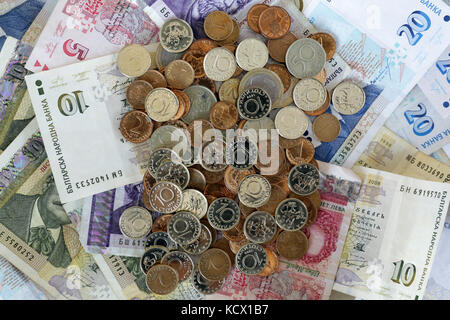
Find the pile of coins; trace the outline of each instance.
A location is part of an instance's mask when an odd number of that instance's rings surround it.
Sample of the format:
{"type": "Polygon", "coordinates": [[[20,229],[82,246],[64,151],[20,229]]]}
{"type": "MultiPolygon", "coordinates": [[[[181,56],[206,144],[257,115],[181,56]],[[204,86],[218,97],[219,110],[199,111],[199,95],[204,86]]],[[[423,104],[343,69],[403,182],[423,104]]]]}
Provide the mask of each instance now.
{"type": "Polygon", "coordinates": [[[122,117],[120,129],[125,139],[133,143],[149,142],[152,151],[143,180],[143,207],[132,207],[125,210],[120,219],[120,228],[123,234],[133,240],[147,237],[146,250],[141,259],[141,269],[146,275],[147,288],[154,293],[164,295],[176,289],[179,283],[188,279],[201,294],[211,294],[219,290],[234,266],[242,273],[259,276],[269,276],[278,270],[278,255],[289,260],[299,259],[306,254],[308,247],[307,228],[316,221],[321,199],[317,190],[320,178],[314,146],[304,135],[308,127],[309,116],[314,117],[312,128],[316,137],[323,142],[331,142],[339,136],[340,122],[332,113],[326,113],[332,101],[334,110],[343,115],[356,114],[365,104],[365,92],[352,82],[341,82],[330,95],[324,84],[326,78],[325,63],[335,55],[336,43],[327,33],[314,34],[308,38],[299,39],[289,30],[291,25],[289,14],[281,7],[258,4],[249,10],[247,20],[249,27],[266,38],[268,43],[257,38],[245,38],[236,46],[240,33],[239,24],[223,11],[213,11],[204,20],[204,32],[209,38],[194,41],[193,31],[185,21],[178,19],[167,20],[160,30],[160,46],[153,57],[144,47],[134,44],[125,47],[118,53],[118,67],[123,74],[134,79],[127,89],[127,100],[133,109],[122,117]],[[150,210],[164,214],[153,221],[150,210]],[[270,58],[280,64],[268,64],[270,58]],[[234,132],[232,140],[228,131],[234,132]]]}

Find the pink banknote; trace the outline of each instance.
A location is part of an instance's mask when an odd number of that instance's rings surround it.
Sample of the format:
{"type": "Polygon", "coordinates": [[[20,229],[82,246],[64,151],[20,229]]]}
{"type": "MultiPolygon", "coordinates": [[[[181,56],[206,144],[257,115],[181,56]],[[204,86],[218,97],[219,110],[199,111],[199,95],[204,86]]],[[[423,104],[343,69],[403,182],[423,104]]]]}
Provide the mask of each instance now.
{"type": "Polygon", "coordinates": [[[209,299],[232,299],[239,300],[244,299],[252,300],[259,299],[296,300],[324,300],[329,298],[334,281],[353,210],[360,188],[360,179],[350,170],[325,163],[319,162],[321,174],[321,182],[319,188],[321,199],[321,205],[316,222],[305,231],[309,241],[309,248],[305,256],[298,260],[292,261],[279,257],[279,266],[277,271],[270,277],[249,276],[242,273],[234,267],[221,290],[216,294],[204,298],[209,299]]]}
{"type": "Polygon", "coordinates": [[[59,0],[42,33],[26,65],[27,69],[33,72],[39,72],[77,62],[83,60],[98,57],[119,51],[125,44],[136,43],[146,45],[158,39],[158,28],[149,17],[135,1],[121,0],[59,0]]]}

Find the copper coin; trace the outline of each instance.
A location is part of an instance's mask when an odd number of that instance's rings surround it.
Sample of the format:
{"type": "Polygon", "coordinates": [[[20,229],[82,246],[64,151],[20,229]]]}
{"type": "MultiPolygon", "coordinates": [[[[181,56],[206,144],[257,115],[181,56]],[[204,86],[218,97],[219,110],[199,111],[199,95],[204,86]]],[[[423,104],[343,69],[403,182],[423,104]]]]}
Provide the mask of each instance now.
{"type": "Polygon", "coordinates": [[[240,202],[239,203],[239,207],[243,216],[246,217],[257,210],[256,208],[246,207],[248,206],[246,206],[240,202]]]}
{"type": "Polygon", "coordinates": [[[220,101],[215,103],[210,110],[210,120],[212,125],[220,130],[224,130],[232,128],[237,122],[239,117],[238,111],[235,105],[229,102],[224,101],[220,101]]]}
{"type": "Polygon", "coordinates": [[[326,60],[328,61],[333,57],[336,52],[336,42],[335,40],[330,34],[322,32],[320,32],[312,35],[309,37],[317,41],[321,44],[324,49],[326,53],[326,60]]]}
{"type": "Polygon", "coordinates": [[[206,199],[207,197],[208,205],[209,205],[217,199],[217,197],[210,195],[205,195],[206,199]]]}
{"type": "Polygon", "coordinates": [[[222,239],[218,240],[212,244],[211,248],[217,248],[222,250],[227,253],[230,258],[232,265],[234,265],[235,261],[235,253],[232,252],[230,248],[229,241],[225,238],[220,238],[222,239]]]}
{"type": "Polygon", "coordinates": [[[330,142],[335,140],[339,136],[341,125],[340,127],[340,122],[335,116],[330,113],[324,113],[324,114],[317,116],[312,125],[312,129],[317,138],[321,141],[326,142],[330,142]]]}
{"type": "Polygon", "coordinates": [[[125,114],[121,120],[120,125],[120,130],[124,138],[128,141],[134,143],[140,143],[144,142],[149,139],[152,134],[153,130],[153,123],[147,114],[142,111],[134,110],[125,114]]]}
{"type": "Polygon", "coordinates": [[[273,215],[275,214],[275,211],[280,202],[286,199],[287,198],[287,194],[280,186],[276,185],[272,185],[271,188],[271,194],[269,200],[266,204],[261,207],[258,208],[258,211],[264,211],[268,212],[273,215]]]}
{"type": "Polygon", "coordinates": [[[165,74],[168,85],[173,88],[182,90],[188,87],[193,84],[195,73],[193,67],[187,62],[183,60],[174,60],[168,64],[165,70],[165,74]]]}
{"type": "Polygon", "coordinates": [[[304,233],[300,230],[295,232],[284,231],[279,234],[276,244],[277,250],[280,255],[281,256],[289,260],[295,260],[299,259],[305,255],[308,249],[308,239],[304,233]]]}
{"type": "Polygon", "coordinates": [[[247,18],[248,25],[252,31],[259,33],[260,31],[258,25],[259,17],[262,12],[268,8],[269,8],[269,6],[265,4],[256,4],[248,11],[247,18]]]}
{"type": "Polygon", "coordinates": [[[305,205],[308,211],[308,218],[305,225],[304,225],[302,229],[305,229],[312,225],[316,220],[317,219],[318,209],[319,208],[315,207],[310,198],[305,197],[305,198],[302,199],[302,201],[305,205]]]}
{"type": "Polygon", "coordinates": [[[171,120],[166,123],[167,125],[171,125],[176,127],[182,130],[187,136],[188,134],[188,125],[187,125],[181,120],[171,120]]]}
{"type": "Polygon", "coordinates": [[[187,62],[193,67],[194,71],[194,78],[200,78],[205,76],[205,71],[203,67],[203,62],[205,55],[201,50],[189,50],[184,54],[183,59],[187,62]]]}
{"type": "Polygon", "coordinates": [[[200,220],[201,224],[202,224],[206,227],[207,227],[210,232],[211,236],[211,244],[213,244],[217,239],[217,230],[212,227],[208,220],[206,216],[200,220]]]}
{"type": "Polygon", "coordinates": [[[149,269],[146,275],[146,284],[148,289],[152,292],[156,294],[163,295],[169,294],[177,288],[179,280],[179,276],[177,271],[173,268],[168,265],[159,264],[154,266],[149,269]]]}
{"type": "Polygon", "coordinates": [[[153,88],[163,88],[167,87],[167,82],[163,74],[159,71],[150,69],[145,74],[137,79],[145,81],[151,84],[153,88]]]}
{"type": "Polygon", "coordinates": [[[298,38],[294,33],[290,32],[289,32],[281,38],[279,39],[269,40],[267,44],[267,45],[269,52],[270,57],[275,61],[284,63],[285,61],[286,54],[287,50],[293,42],[294,42],[299,39],[298,38]]]}
{"type": "Polygon", "coordinates": [[[315,79],[319,81],[324,85],[325,85],[326,78],[327,76],[325,68],[323,68],[321,72],[313,77],[315,79]]]}
{"type": "Polygon", "coordinates": [[[291,164],[296,165],[303,163],[308,163],[314,157],[315,151],[314,145],[308,140],[304,138],[300,138],[301,142],[297,146],[287,149],[286,150],[286,155],[288,160],[291,164]]]}
{"type": "Polygon", "coordinates": [[[317,116],[326,112],[330,105],[331,101],[331,95],[329,91],[327,89],[327,96],[324,105],[318,109],[313,111],[305,111],[304,110],[305,114],[312,116],[317,116]]]}
{"type": "Polygon", "coordinates": [[[200,171],[204,176],[207,184],[213,184],[218,183],[222,181],[224,176],[224,171],[216,172],[212,172],[205,169],[201,166],[199,165],[195,165],[194,168],[200,171]]]}
{"type": "Polygon", "coordinates": [[[194,168],[188,168],[190,176],[190,180],[188,185],[187,188],[191,189],[195,189],[201,192],[203,192],[206,186],[206,181],[205,177],[202,172],[194,168]]]}
{"type": "Polygon", "coordinates": [[[319,170],[319,166],[317,161],[314,159],[312,159],[309,163],[313,165],[314,166],[319,170]]]}
{"type": "Polygon", "coordinates": [[[134,80],[128,87],[126,93],[126,98],[129,104],[135,109],[141,110],[145,110],[145,100],[148,94],[153,88],[151,84],[143,80],[134,80]]]}
{"type": "Polygon", "coordinates": [[[236,50],[237,46],[233,44],[226,44],[222,46],[222,47],[227,49],[234,54],[236,50]]]}
{"type": "Polygon", "coordinates": [[[289,172],[288,167],[289,169],[289,163],[290,162],[286,161],[284,166],[283,167],[277,175],[267,176],[266,177],[269,182],[273,185],[276,185],[280,187],[287,193],[291,192],[290,191],[288,184],[287,177],[288,179],[289,172]]]}
{"type": "Polygon", "coordinates": [[[229,241],[229,247],[233,254],[237,254],[240,248],[247,244],[248,244],[251,242],[246,238],[239,241],[233,242],[235,241],[229,241]]]}
{"type": "Polygon", "coordinates": [[[200,272],[202,276],[209,280],[218,281],[223,279],[230,273],[232,265],[229,255],[223,250],[217,248],[209,249],[202,254],[198,262],[198,267],[200,272]]]}
{"type": "Polygon", "coordinates": [[[245,235],[243,231],[244,221],[245,223],[245,217],[242,215],[240,215],[240,219],[238,225],[230,230],[223,231],[222,233],[224,237],[230,241],[240,241],[244,239],[245,237],[245,235]]]}
{"type": "Polygon", "coordinates": [[[289,195],[290,198],[296,198],[302,201],[306,204],[307,201],[311,201],[314,206],[319,209],[321,205],[321,200],[320,193],[317,191],[312,194],[307,196],[303,196],[297,195],[295,193],[291,192],[289,195]],[[308,200],[304,200],[307,199],[309,199],[308,200]]]}
{"type": "Polygon", "coordinates": [[[185,104],[184,100],[181,95],[182,91],[176,90],[175,89],[171,91],[173,91],[177,97],[179,102],[179,106],[178,111],[175,115],[171,120],[172,121],[170,122],[179,120],[185,113],[185,104]]]}
{"type": "Polygon", "coordinates": [[[143,178],[143,183],[144,191],[148,193],[149,193],[152,187],[156,182],[156,181],[152,175],[151,175],[149,170],[147,170],[144,175],[143,178]]]}
{"type": "Polygon", "coordinates": [[[191,143],[191,145],[195,147],[200,149],[202,146],[204,142],[206,142],[210,141],[211,134],[215,133],[214,132],[209,130],[214,130],[214,128],[212,124],[208,121],[203,119],[198,119],[191,122],[188,127],[188,131],[191,143]]]}
{"type": "MultiPolygon", "coordinates": [[[[184,109],[184,113],[182,117],[183,117],[189,112],[191,105],[191,103],[189,97],[185,92],[177,90],[173,90],[173,91],[177,96],[177,98],[183,100],[184,109]]],[[[187,127],[186,128],[187,130],[187,127]]]]}
{"type": "Polygon", "coordinates": [[[260,170],[260,174],[266,176],[274,175],[278,173],[280,169],[284,164],[286,160],[285,155],[283,149],[279,145],[275,145],[274,142],[276,140],[260,140],[258,143],[258,157],[257,162],[255,166],[260,170]]]}
{"type": "Polygon", "coordinates": [[[205,55],[211,50],[219,46],[217,44],[215,41],[208,39],[200,39],[195,41],[194,41],[190,47],[189,50],[199,50],[205,55]]]}
{"type": "Polygon", "coordinates": [[[213,11],[205,18],[204,23],[204,30],[207,36],[212,39],[218,41],[225,40],[230,36],[233,31],[233,22],[230,16],[226,13],[222,11],[213,11]]]}
{"type": "Polygon", "coordinates": [[[233,44],[238,41],[240,34],[240,29],[238,23],[233,19],[232,18],[233,26],[233,30],[229,37],[222,41],[218,41],[218,44],[221,46],[228,44],[233,44]]]}
{"type": "Polygon", "coordinates": [[[224,183],[226,187],[231,193],[236,194],[238,193],[238,189],[239,185],[242,180],[242,179],[251,174],[255,174],[255,170],[253,168],[241,170],[228,166],[225,171],[224,176],[224,183]]]}
{"type": "Polygon", "coordinates": [[[265,249],[268,257],[267,263],[264,269],[259,273],[256,275],[266,277],[271,275],[275,273],[277,270],[279,265],[279,261],[277,255],[270,249],[266,247],[265,249]]]}
{"type": "Polygon", "coordinates": [[[202,77],[194,80],[193,85],[201,85],[206,87],[212,91],[214,93],[216,93],[216,86],[214,81],[206,77],[202,77]]]}
{"type": "Polygon", "coordinates": [[[142,201],[145,207],[146,208],[151,211],[153,211],[154,210],[149,201],[150,194],[144,190],[144,192],[142,194],[142,201]]]}
{"type": "Polygon", "coordinates": [[[301,144],[303,138],[291,139],[287,139],[283,137],[279,136],[279,143],[280,145],[283,149],[287,149],[295,147],[301,144]]]}
{"type": "Polygon", "coordinates": [[[217,184],[208,184],[205,189],[204,194],[207,195],[211,195],[217,198],[224,197],[230,198],[234,198],[235,196],[223,185],[219,184],[215,183],[217,184]]]}
{"type": "Polygon", "coordinates": [[[289,31],[291,24],[291,19],[287,11],[280,7],[276,6],[272,6],[261,12],[258,21],[258,25],[260,32],[264,36],[269,39],[278,39],[283,37],[289,31]]]}
{"type": "Polygon", "coordinates": [[[289,88],[291,84],[291,77],[289,72],[285,66],[278,64],[270,64],[265,67],[266,68],[274,72],[279,76],[282,82],[284,88],[284,92],[286,92],[289,88]]]}
{"type": "Polygon", "coordinates": [[[173,215],[171,214],[165,214],[160,216],[154,220],[152,228],[152,232],[167,232],[167,227],[169,222],[173,215]]]}

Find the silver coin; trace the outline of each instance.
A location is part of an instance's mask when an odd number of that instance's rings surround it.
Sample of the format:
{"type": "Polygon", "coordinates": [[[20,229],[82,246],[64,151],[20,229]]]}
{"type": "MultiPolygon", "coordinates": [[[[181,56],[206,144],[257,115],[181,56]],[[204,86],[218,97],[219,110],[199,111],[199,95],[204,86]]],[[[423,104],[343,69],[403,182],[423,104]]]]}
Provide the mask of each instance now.
{"type": "Polygon", "coordinates": [[[263,117],[263,118],[255,120],[247,120],[243,126],[243,130],[244,134],[248,136],[255,141],[267,140],[271,138],[272,131],[270,130],[275,130],[275,123],[271,118],[267,117],[263,117]]]}
{"type": "Polygon", "coordinates": [[[177,155],[182,156],[189,146],[189,142],[187,137],[183,130],[174,126],[170,125],[164,125],[155,130],[151,136],[149,142],[151,150],[156,150],[162,148],[172,149],[177,155]],[[187,148],[182,150],[182,147],[187,148]]]}
{"type": "Polygon", "coordinates": [[[212,172],[220,172],[226,169],[227,165],[225,156],[226,146],[224,142],[218,139],[213,141],[205,143],[202,150],[201,166],[206,170],[212,172]]]}
{"type": "Polygon", "coordinates": [[[249,137],[239,136],[233,140],[229,141],[226,148],[226,163],[236,169],[243,170],[248,169],[252,167],[256,164],[258,155],[258,150],[257,146],[253,143],[249,137]]]}
{"type": "Polygon", "coordinates": [[[159,36],[160,42],[164,49],[170,52],[176,53],[186,51],[192,43],[194,38],[192,29],[190,25],[185,21],[180,19],[175,18],[166,21],[161,28],[159,32],[159,36]]]}
{"type": "Polygon", "coordinates": [[[308,210],[305,204],[301,200],[294,198],[290,198],[284,200],[280,202],[276,209],[275,214],[275,219],[277,224],[283,229],[289,231],[295,231],[299,230],[304,227],[308,219],[308,210]]]}
{"type": "Polygon", "coordinates": [[[152,246],[147,249],[144,253],[140,260],[140,266],[141,270],[145,275],[150,268],[161,260],[163,256],[169,252],[169,249],[166,248],[162,246],[152,246]]]}
{"type": "Polygon", "coordinates": [[[237,106],[239,114],[243,119],[249,120],[253,120],[260,119],[266,116],[271,110],[271,106],[272,102],[270,97],[266,91],[260,88],[255,87],[244,90],[240,95],[237,102],[237,106]]]}
{"type": "Polygon", "coordinates": [[[150,158],[148,164],[148,170],[152,177],[156,178],[156,172],[160,165],[167,160],[176,161],[180,158],[170,149],[166,148],[161,148],[154,151],[150,154],[150,158]]]}
{"type": "Polygon", "coordinates": [[[187,167],[190,167],[200,162],[201,154],[201,150],[191,145],[184,153],[182,158],[181,160],[183,164],[187,167]]]}
{"type": "Polygon", "coordinates": [[[255,211],[248,216],[245,221],[243,229],[245,234],[246,238],[252,242],[257,243],[265,243],[271,240],[277,231],[277,225],[275,219],[272,215],[267,212],[263,211],[255,211]]]}
{"type": "Polygon", "coordinates": [[[255,69],[247,73],[242,79],[239,85],[239,95],[245,90],[251,88],[260,88],[267,92],[271,99],[272,104],[276,104],[283,95],[284,89],[283,83],[278,75],[274,72],[270,70],[263,68],[258,68],[260,69],[255,69]]]}
{"type": "Polygon", "coordinates": [[[192,258],[187,253],[180,251],[173,251],[166,254],[161,260],[161,264],[165,264],[170,266],[175,269],[178,273],[179,277],[179,283],[187,279],[192,275],[194,268],[194,264],[192,258]]]}
{"type": "Polygon", "coordinates": [[[205,71],[206,76],[211,79],[215,81],[225,81],[231,78],[235,72],[237,67],[235,57],[233,53],[227,49],[222,47],[218,47],[211,50],[205,55],[203,63],[203,67],[205,71]]]}
{"type": "Polygon", "coordinates": [[[209,120],[209,115],[211,107],[218,101],[214,93],[209,89],[203,86],[199,85],[193,85],[182,91],[187,94],[190,100],[191,106],[189,112],[181,119],[189,125],[193,120],[202,119],[209,120]]]}
{"type": "Polygon", "coordinates": [[[237,269],[241,272],[245,274],[251,275],[255,275],[261,272],[265,267],[267,263],[268,259],[267,253],[265,249],[261,245],[250,243],[241,247],[237,253],[235,259],[237,269]]]}
{"type": "Polygon", "coordinates": [[[275,126],[280,136],[281,136],[287,139],[295,139],[299,138],[304,134],[308,127],[309,123],[308,117],[306,116],[304,112],[295,106],[286,106],[288,107],[281,108],[276,115],[275,120],[275,126]]]}
{"type": "Polygon", "coordinates": [[[305,111],[310,111],[312,112],[322,107],[327,99],[327,91],[324,86],[321,82],[315,79],[311,78],[307,78],[299,81],[295,87],[293,92],[293,96],[296,106],[305,111]]]}
{"type": "Polygon", "coordinates": [[[352,81],[344,81],[339,84],[333,91],[332,96],[333,107],[340,113],[346,115],[352,115],[358,113],[363,107],[365,103],[365,94],[364,90],[352,81]]]}
{"type": "Polygon", "coordinates": [[[304,163],[296,166],[292,168],[288,176],[288,185],[291,191],[296,194],[304,196],[309,195],[315,192],[319,186],[320,178],[320,174],[316,167],[308,163],[304,163]]]}
{"type": "Polygon", "coordinates": [[[198,219],[202,219],[206,215],[208,207],[208,202],[206,198],[203,193],[197,190],[193,189],[187,189],[183,191],[183,200],[181,205],[178,211],[185,211],[193,213],[198,219]]]}
{"type": "Polygon", "coordinates": [[[171,182],[177,184],[181,189],[185,189],[189,183],[190,177],[189,171],[185,165],[171,161],[167,161],[159,166],[157,170],[155,179],[158,181],[162,181],[171,182]]]}
{"type": "Polygon", "coordinates": [[[239,43],[235,53],[236,57],[236,61],[241,68],[246,71],[250,71],[257,68],[261,68],[265,66],[268,62],[269,52],[267,47],[264,42],[258,39],[254,38],[247,38],[239,43]]]}
{"type": "Polygon", "coordinates": [[[225,279],[218,281],[212,281],[208,280],[202,276],[198,269],[196,269],[193,274],[191,280],[192,283],[194,287],[200,294],[204,294],[207,295],[212,294],[220,290],[224,284],[225,283],[225,279]]]}
{"type": "Polygon", "coordinates": [[[166,232],[158,231],[160,232],[154,232],[150,234],[147,238],[145,246],[146,250],[147,249],[153,246],[162,246],[168,249],[169,250],[176,250],[178,249],[178,245],[172,240],[166,232]]]}
{"type": "Polygon", "coordinates": [[[163,213],[172,213],[178,210],[182,202],[182,192],[181,188],[177,185],[171,182],[162,181],[157,183],[151,188],[149,196],[149,200],[150,204],[155,211],[163,213]]]}
{"type": "Polygon", "coordinates": [[[202,224],[201,227],[201,232],[200,236],[197,240],[190,244],[182,246],[183,250],[190,254],[195,255],[199,255],[206,251],[211,246],[212,242],[212,236],[210,231],[206,226],[202,224]]]}
{"type": "Polygon", "coordinates": [[[224,197],[215,200],[211,203],[208,209],[207,216],[208,221],[213,228],[223,231],[230,230],[237,226],[240,220],[240,209],[237,203],[233,200],[229,198],[224,197]]]}
{"type": "Polygon", "coordinates": [[[286,52],[286,64],[287,68],[292,75],[297,78],[311,78],[320,73],[324,67],[326,62],[326,53],[322,46],[315,40],[308,38],[305,38],[294,41],[286,52]]]}
{"type": "Polygon", "coordinates": [[[124,210],[119,220],[119,225],[121,233],[127,237],[131,239],[141,239],[147,236],[151,230],[153,221],[151,213],[146,209],[142,207],[137,206],[133,206],[124,210]]]}
{"type": "Polygon", "coordinates": [[[156,64],[158,69],[161,69],[165,67],[171,62],[173,61],[182,59],[185,53],[185,51],[178,53],[172,53],[167,51],[163,48],[161,44],[159,44],[156,50],[155,56],[156,64]]]}
{"type": "Polygon", "coordinates": [[[192,213],[183,211],[175,214],[173,216],[168,223],[167,232],[172,240],[173,240],[180,245],[187,245],[196,241],[200,237],[201,231],[201,224],[198,218],[196,218],[192,213]]]}
{"type": "Polygon", "coordinates": [[[262,206],[267,203],[270,197],[271,193],[271,186],[268,180],[262,176],[257,174],[253,174],[245,177],[240,183],[238,189],[238,197],[240,202],[244,205],[251,208],[257,208],[262,206]]]}

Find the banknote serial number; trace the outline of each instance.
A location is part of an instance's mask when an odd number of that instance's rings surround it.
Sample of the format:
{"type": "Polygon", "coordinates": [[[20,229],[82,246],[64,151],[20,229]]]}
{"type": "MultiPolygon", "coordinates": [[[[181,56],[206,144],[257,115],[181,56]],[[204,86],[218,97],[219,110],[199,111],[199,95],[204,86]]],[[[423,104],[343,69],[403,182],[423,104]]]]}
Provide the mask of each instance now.
{"type": "Polygon", "coordinates": [[[401,185],[400,188],[400,192],[402,192],[419,196],[421,196],[429,198],[433,198],[437,199],[441,198],[441,194],[442,195],[440,191],[427,190],[419,188],[416,188],[404,185],[401,185]]]}
{"type": "Polygon", "coordinates": [[[440,180],[444,180],[443,182],[445,183],[450,181],[450,175],[440,171],[432,166],[421,161],[417,161],[415,157],[413,155],[409,154],[405,158],[412,164],[416,164],[417,168],[418,168],[429,174],[430,174],[440,179],[440,180]]]}
{"type": "Polygon", "coordinates": [[[75,186],[79,189],[88,187],[92,185],[98,184],[104,182],[122,177],[123,177],[123,173],[122,170],[116,170],[118,171],[114,171],[109,174],[107,174],[99,176],[86,179],[75,183],[75,186]]]}
{"type": "Polygon", "coordinates": [[[23,246],[18,242],[10,236],[8,235],[3,231],[1,231],[0,234],[0,238],[11,248],[15,249],[21,255],[30,262],[34,260],[35,256],[34,254],[27,250],[27,248],[23,246]]]}

